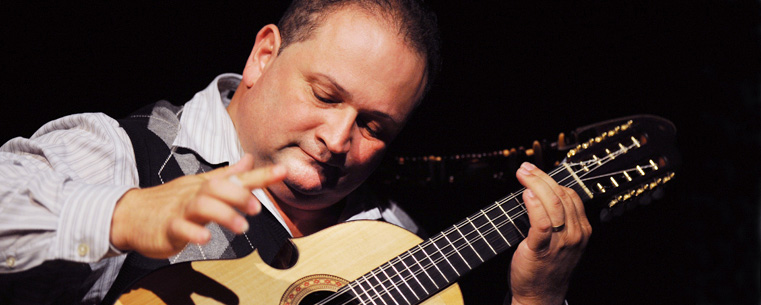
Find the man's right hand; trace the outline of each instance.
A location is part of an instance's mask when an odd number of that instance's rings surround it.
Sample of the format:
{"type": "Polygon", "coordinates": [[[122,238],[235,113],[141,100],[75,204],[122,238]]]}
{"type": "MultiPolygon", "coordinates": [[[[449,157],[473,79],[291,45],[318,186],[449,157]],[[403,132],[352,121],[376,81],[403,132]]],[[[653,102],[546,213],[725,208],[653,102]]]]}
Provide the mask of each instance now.
{"type": "Polygon", "coordinates": [[[110,242],[119,250],[133,250],[151,258],[167,258],[181,251],[188,242],[203,244],[209,241],[211,234],[204,226],[210,222],[215,222],[237,233],[244,233],[248,228],[248,222],[235,209],[250,215],[258,214],[261,209],[261,205],[251,192],[254,188],[262,188],[286,178],[286,169],[281,166],[275,166],[253,169],[253,156],[246,154],[237,164],[198,175],[180,177],[162,185],[143,189],[131,189],[116,204],[111,225],[110,242]]]}

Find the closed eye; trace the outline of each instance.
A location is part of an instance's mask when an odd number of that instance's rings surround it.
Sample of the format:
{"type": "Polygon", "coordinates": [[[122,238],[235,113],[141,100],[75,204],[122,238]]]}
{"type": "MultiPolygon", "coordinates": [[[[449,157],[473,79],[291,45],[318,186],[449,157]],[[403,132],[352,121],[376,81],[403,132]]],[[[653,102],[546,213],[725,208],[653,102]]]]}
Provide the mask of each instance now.
{"type": "Polygon", "coordinates": [[[373,123],[372,122],[362,118],[358,118],[357,121],[357,126],[363,129],[370,137],[380,139],[382,136],[382,129],[378,127],[372,125],[378,125],[373,123]]]}
{"type": "Polygon", "coordinates": [[[322,95],[318,94],[313,90],[313,94],[317,100],[318,100],[324,103],[331,104],[335,104],[340,102],[329,97],[321,96],[322,95]]]}

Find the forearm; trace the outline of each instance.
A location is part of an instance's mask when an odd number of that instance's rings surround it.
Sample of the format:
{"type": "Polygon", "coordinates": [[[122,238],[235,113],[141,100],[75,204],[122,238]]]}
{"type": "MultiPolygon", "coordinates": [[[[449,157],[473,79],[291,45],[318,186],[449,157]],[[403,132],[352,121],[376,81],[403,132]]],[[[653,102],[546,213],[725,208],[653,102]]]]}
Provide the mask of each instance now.
{"type": "Polygon", "coordinates": [[[86,117],[76,117],[58,120],[48,124],[30,139],[17,138],[0,147],[0,273],[18,272],[27,270],[49,260],[63,260],[79,262],[94,262],[103,258],[108,251],[110,223],[114,205],[123,194],[137,183],[130,143],[124,141],[126,136],[119,132],[117,123],[104,115],[90,115],[86,117]]]}
{"type": "MultiPolygon", "coordinates": [[[[88,263],[97,261],[105,257],[109,247],[109,234],[111,218],[114,204],[129,187],[121,186],[90,185],[77,183],[65,183],[62,185],[40,184],[44,187],[52,189],[59,188],[63,189],[62,194],[51,196],[47,194],[40,196],[34,190],[14,189],[22,191],[5,198],[0,203],[3,211],[0,215],[0,257],[2,265],[0,273],[25,271],[46,261],[59,259],[70,261],[88,263]]],[[[4,186],[2,192],[7,194],[6,181],[0,181],[4,186]]]]}

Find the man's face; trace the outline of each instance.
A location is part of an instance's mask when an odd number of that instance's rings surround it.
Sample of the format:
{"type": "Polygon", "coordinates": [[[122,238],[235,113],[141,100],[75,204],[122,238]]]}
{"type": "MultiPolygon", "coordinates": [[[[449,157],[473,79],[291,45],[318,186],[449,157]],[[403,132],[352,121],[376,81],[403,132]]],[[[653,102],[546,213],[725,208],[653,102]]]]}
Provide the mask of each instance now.
{"type": "Polygon", "coordinates": [[[295,208],[306,210],[322,209],[335,203],[352,191],[367,178],[379,163],[388,144],[400,131],[422,93],[426,79],[424,58],[407,46],[394,27],[359,10],[348,8],[331,13],[308,40],[291,44],[263,65],[259,62],[249,60],[246,69],[253,64],[262,72],[237,102],[235,98],[229,110],[239,136],[243,150],[254,155],[256,166],[282,164],[288,168],[288,175],[284,181],[268,187],[272,194],[283,203],[295,208]]]}

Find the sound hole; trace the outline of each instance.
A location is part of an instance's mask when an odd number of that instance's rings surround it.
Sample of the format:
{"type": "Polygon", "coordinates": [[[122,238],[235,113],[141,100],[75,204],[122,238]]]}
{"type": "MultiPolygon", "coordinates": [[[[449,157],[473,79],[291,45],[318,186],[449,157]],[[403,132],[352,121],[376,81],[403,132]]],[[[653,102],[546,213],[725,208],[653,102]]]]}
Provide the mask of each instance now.
{"type": "MultiPolygon", "coordinates": [[[[307,295],[303,299],[298,305],[313,305],[319,302],[324,300],[329,297],[335,293],[331,291],[316,291],[307,295]]],[[[360,305],[359,301],[351,296],[351,295],[347,293],[336,296],[336,298],[323,304],[335,305],[339,305],[343,304],[350,305],[360,305]]]]}

